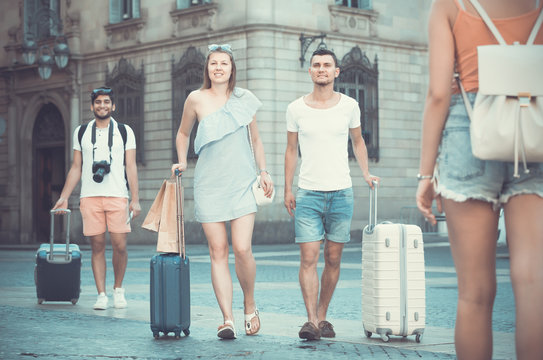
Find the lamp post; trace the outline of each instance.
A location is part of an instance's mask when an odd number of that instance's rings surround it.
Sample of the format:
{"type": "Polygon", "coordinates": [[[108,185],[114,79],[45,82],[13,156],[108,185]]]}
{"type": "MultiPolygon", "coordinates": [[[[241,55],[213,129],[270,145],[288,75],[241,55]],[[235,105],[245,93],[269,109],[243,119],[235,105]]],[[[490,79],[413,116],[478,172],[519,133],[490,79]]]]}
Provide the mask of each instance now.
{"type": "Polygon", "coordinates": [[[300,40],[301,48],[301,55],[299,59],[301,64],[302,69],[303,68],[305,60],[305,54],[311,43],[317,39],[321,40],[317,48],[320,49],[326,49],[327,47],[324,41],[326,34],[322,33],[320,34],[322,35],[310,36],[305,36],[302,32],[299,39],[300,40]]]}
{"type": "Polygon", "coordinates": [[[53,10],[46,6],[43,6],[32,15],[28,17],[28,30],[25,34],[24,41],[22,45],[23,50],[22,54],[23,62],[28,65],[33,65],[36,61],[37,55],[38,69],[39,75],[43,80],[47,80],[51,76],[53,67],[55,63],[59,69],[65,68],[68,64],[70,53],[66,38],[62,32],[62,23],[57,13],[53,10]],[[52,50],[46,43],[38,47],[37,40],[39,40],[39,29],[49,28],[49,31],[54,32],[55,40],[55,44],[52,50]]]}

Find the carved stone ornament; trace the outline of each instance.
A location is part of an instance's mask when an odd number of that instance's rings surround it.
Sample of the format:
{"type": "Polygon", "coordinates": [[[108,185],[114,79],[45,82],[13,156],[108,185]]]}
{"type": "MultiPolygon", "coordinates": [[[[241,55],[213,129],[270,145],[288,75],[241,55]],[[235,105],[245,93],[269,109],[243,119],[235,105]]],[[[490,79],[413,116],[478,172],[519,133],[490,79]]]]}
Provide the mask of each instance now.
{"type": "Polygon", "coordinates": [[[142,38],[142,30],[146,22],[146,9],[142,9],[140,18],[136,18],[105,26],[107,37],[106,49],[118,48],[137,44],[141,44],[142,38]]]}
{"type": "Polygon", "coordinates": [[[205,63],[206,58],[204,54],[193,46],[190,46],[183,55],[180,59],[178,63],[173,64],[172,69],[172,76],[174,77],[178,74],[183,74],[184,70],[192,65],[196,65],[198,67],[202,67],[205,63]]]}
{"type": "Polygon", "coordinates": [[[216,29],[216,18],[218,5],[214,3],[203,5],[195,6],[184,9],[177,9],[171,12],[170,13],[174,26],[173,29],[172,37],[181,37],[185,35],[203,31],[212,31],[216,29]]]}
{"type": "Polygon", "coordinates": [[[143,66],[139,71],[123,57],[120,59],[118,63],[110,73],[108,73],[108,69],[106,67],[106,84],[121,83],[131,88],[139,88],[144,82],[144,73],[143,66]]]}
{"type": "Polygon", "coordinates": [[[351,49],[351,51],[345,55],[342,59],[340,64],[342,69],[351,67],[356,66],[361,66],[368,72],[377,76],[378,72],[378,64],[377,55],[373,65],[364,52],[357,46],[356,46],[351,49]]]}
{"type": "Polygon", "coordinates": [[[331,29],[332,31],[347,34],[351,34],[364,37],[377,37],[377,31],[376,22],[379,14],[373,10],[366,10],[338,5],[330,5],[329,8],[330,13],[331,29]]]}

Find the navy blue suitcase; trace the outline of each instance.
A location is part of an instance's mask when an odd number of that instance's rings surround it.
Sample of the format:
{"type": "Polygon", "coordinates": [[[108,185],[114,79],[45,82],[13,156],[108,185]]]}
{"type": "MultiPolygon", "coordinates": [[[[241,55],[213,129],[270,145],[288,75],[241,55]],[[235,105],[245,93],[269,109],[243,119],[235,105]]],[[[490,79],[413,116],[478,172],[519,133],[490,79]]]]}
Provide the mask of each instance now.
{"type": "Polygon", "coordinates": [[[183,219],[182,189],[180,181],[180,176],[178,174],[177,179],[176,195],[177,201],[177,234],[180,253],[174,253],[158,254],[153,256],[150,263],[150,326],[154,337],[158,338],[161,332],[167,335],[172,331],[177,339],[182,332],[188,337],[190,324],[190,267],[189,260],[185,253],[185,245],[183,219]]]}
{"type": "Polygon", "coordinates": [[[57,210],[51,210],[51,224],[50,243],[40,245],[36,255],[35,276],[35,280],[38,303],[41,304],[45,301],[69,301],[75,305],[79,299],[81,282],[81,253],[78,245],[69,243],[69,237],[70,217],[71,211],[68,209],[59,209],[57,210]],[[55,213],[60,211],[65,211],[67,216],[66,234],[66,244],[54,244],[54,219],[55,213]]]}

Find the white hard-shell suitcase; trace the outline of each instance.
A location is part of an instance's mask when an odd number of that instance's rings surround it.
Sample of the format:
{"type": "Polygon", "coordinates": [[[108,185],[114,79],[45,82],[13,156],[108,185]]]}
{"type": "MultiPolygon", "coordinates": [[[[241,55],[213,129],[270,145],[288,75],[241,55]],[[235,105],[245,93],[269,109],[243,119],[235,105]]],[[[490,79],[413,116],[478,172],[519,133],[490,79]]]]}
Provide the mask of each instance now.
{"type": "Polygon", "coordinates": [[[362,319],[365,336],[371,337],[373,333],[380,335],[383,341],[387,342],[390,335],[404,336],[416,335],[416,341],[420,342],[425,326],[425,270],[424,261],[423,238],[421,228],[415,225],[395,224],[386,221],[377,225],[377,183],[372,191],[370,187],[370,216],[369,225],[363,230],[362,249],[362,319]]]}

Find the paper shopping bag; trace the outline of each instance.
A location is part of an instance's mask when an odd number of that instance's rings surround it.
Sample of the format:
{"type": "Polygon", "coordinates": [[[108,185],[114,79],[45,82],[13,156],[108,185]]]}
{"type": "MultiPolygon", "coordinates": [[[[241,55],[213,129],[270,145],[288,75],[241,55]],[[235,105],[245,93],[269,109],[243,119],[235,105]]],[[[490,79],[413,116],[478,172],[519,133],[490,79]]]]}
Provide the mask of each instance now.
{"type": "Polygon", "coordinates": [[[171,179],[166,182],[161,212],[160,223],[158,232],[157,251],[159,252],[174,253],[179,253],[179,247],[177,234],[178,228],[176,212],[177,208],[176,199],[176,185],[175,180],[171,179]]]}
{"type": "Polygon", "coordinates": [[[146,217],[143,222],[142,227],[149,230],[153,231],[158,232],[162,210],[164,194],[166,186],[166,180],[164,180],[160,189],[146,217]]]}

